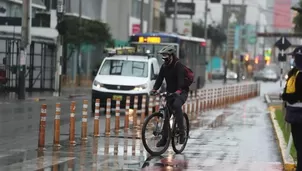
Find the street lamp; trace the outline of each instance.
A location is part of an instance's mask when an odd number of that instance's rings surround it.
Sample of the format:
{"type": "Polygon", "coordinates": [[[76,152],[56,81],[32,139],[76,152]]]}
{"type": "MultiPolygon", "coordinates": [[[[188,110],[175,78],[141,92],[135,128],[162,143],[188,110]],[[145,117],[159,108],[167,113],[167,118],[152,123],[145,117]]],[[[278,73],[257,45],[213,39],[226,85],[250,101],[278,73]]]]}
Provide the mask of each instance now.
{"type": "MultiPolygon", "coordinates": [[[[55,82],[55,90],[53,95],[56,96],[60,96],[61,92],[61,81],[62,67],[61,62],[62,64],[62,50],[63,38],[61,34],[59,33],[57,38],[56,49],[57,50],[56,57],[56,65],[55,82]]],[[[64,0],[58,0],[57,5],[57,24],[61,23],[64,19],[64,14],[65,10],[64,5],[64,0]]]]}

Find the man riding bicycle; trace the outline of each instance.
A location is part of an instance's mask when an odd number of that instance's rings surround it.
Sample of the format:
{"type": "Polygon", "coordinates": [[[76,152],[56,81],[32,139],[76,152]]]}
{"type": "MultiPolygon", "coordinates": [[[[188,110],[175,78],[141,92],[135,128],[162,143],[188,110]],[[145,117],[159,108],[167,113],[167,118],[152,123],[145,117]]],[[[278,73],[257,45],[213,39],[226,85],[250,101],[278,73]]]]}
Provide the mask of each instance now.
{"type": "MultiPolygon", "coordinates": [[[[182,144],[185,142],[184,122],[182,109],[182,105],[186,102],[188,95],[189,90],[189,86],[185,86],[185,71],[184,67],[176,56],[176,49],[174,45],[170,45],[162,48],[158,53],[162,55],[162,60],[163,58],[164,63],[161,67],[158,77],[152,90],[150,94],[154,94],[161,86],[164,78],[167,84],[166,91],[169,93],[175,93],[174,100],[173,99],[171,106],[174,111],[174,117],[176,118],[176,122],[180,131],[179,133],[180,137],[179,143],[182,144]]],[[[165,145],[167,141],[167,135],[169,127],[168,126],[169,122],[165,122],[164,125],[162,139],[155,145],[158,147],[166,146],[165,145]]]]}

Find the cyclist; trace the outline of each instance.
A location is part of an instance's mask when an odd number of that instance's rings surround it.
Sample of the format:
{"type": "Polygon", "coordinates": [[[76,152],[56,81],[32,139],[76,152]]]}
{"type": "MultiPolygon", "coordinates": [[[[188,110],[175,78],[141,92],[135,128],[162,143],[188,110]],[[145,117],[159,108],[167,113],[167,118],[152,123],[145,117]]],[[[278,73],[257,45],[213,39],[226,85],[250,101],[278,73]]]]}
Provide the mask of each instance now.
{"type": "MultiPolygon", "coordinates": [[[[160,71],[152,91],[150,93],[151,95],[155,93],[161,86],[164,78],[167,85],[166,89],[168,93],[174,93],[173,99],[171,102],[171,106],[175,112],[174,113],[178,127],[180,131],[179,133],[180,137],[179,143],[182,144],[185,142],[184,122],[182,109],[182,105],[186,102],[188,95],[189,90],[189,86],[185,86],[185,71],[184,67],[180,62],[176,55],[176,49],[174,45],[169,45],[162,48],[158,53],[162,55],[162,58],[164,62],[160,69],[160,71]]],[[[160,147],[165,145],[167,141],[168,126],[169,122],[167,120],[164,124],[162,139],[155,146],[160,147]]]]}

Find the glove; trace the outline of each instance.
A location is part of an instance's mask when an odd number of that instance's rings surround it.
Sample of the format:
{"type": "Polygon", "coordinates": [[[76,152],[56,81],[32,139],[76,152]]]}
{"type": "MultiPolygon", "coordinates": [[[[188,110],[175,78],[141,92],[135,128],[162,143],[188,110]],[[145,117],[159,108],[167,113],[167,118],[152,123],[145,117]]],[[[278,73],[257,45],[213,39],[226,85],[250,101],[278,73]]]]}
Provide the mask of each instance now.
{"type": "Polygon", "coordinates": [[[151,90],[150,93],[151,96],[156,94],[157,91],[155,90],[151,90]]]}
{"type": "Polygon", "coordinates": [[[174,94],[176,95],[180,95],[181,94],[181,90],[177,90],[174,94]]]}

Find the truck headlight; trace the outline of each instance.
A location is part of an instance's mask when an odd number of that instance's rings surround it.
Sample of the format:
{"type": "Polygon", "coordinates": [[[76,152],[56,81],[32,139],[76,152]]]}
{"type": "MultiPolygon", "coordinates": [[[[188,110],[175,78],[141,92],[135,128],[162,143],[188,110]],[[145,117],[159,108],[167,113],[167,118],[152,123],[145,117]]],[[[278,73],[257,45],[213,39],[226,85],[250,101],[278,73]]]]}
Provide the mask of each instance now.
{"type": "Polygon", "coordinates": [[[93,84],[95,86],[98,88],[104,87],[102,86],[104,85],[97,81],[94,81],[93,84]]]}
{"type": "Polygon", "coordinates": [[[147,84],[145,84],[136,86],[135,87],[133,90],[138,91],[140,91],[147,88],[147,84]]]}

